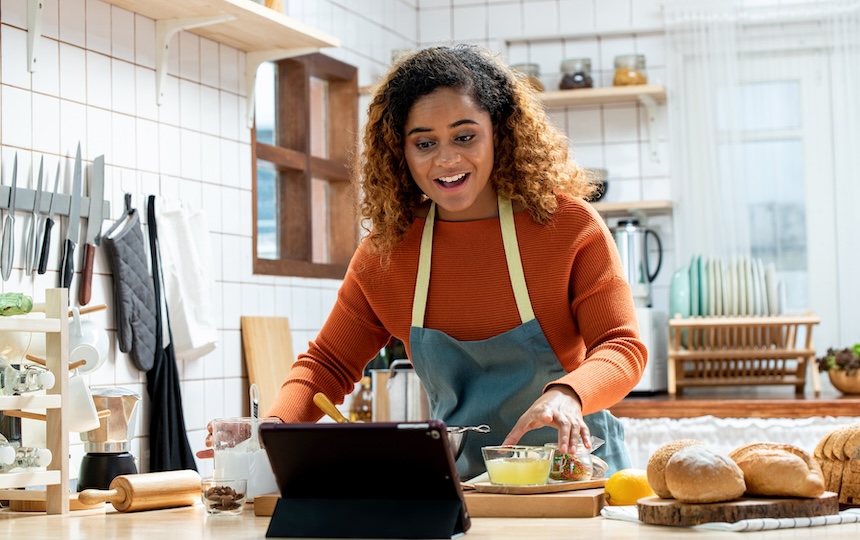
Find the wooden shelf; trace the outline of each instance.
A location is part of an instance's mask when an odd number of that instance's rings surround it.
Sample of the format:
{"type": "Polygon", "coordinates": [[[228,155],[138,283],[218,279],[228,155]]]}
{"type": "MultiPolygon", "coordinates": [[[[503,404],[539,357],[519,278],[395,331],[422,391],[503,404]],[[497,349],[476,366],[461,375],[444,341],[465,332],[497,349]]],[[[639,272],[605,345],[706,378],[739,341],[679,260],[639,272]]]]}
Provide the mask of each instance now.
{"type": "MultiPolygon", "coordinates": [[[[61,480],[61,473],[57,470],[51,470],[49,471],[31,471],[16,473],[6,473],[0,474],[0,489],[36,486],[53,485],[59,484],[61,480]]],[[[52,459],[62,459],[58,455],[52,459]]],[[[0,492],[0,499],[4,498],[0,492]]]]}
{"type": "Polygon", "coordinates": [[[670,213],[674,207],[672,201],[666,200],[655,200],[651,201],[623,202],[617,203],[595,202],[590,204],[601,214],[606,215],[618,216],[625,215],[670,213]]]}
{"type": "Polygon", "coordinates": [[[0,396],[0,410],[38,409],[55,409],[61,406],[62,399],[60,395],[40,395],[26,394],[18,396],[0,396]]]}
{"type": "Polygon", "coordinates": [[[185,19],[231,15],[233,20],[190,29],[188,31],[217,42],[225,44],[246,52],[280,49],[291,49],[339,47],[340,43],[338,39],[308,26],[281,13],[249,0],[104,0],[109,3],[155,20],[176,19],[185,19]]]}
{"type": "Polygon", "coordinates": [[[596,105],[618,103],[637,103],[642,100],[643,95],[659,103],[667,101],[665,87],[661,85],[636,85],[629,86],[551,91],[540,94],[542,102],[548,107],[576,106],[581,105],[596,105]]]}

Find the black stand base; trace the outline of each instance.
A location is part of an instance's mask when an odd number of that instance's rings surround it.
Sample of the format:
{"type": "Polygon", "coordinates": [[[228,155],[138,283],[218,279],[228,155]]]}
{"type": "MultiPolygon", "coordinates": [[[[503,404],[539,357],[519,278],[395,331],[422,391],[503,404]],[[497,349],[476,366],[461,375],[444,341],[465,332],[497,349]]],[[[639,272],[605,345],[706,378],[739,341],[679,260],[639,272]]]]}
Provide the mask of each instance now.
{"type": "Polygon", "coordinates": [[[465,532],[461,518],[461,504],[459,500],[335,499],[279,499],[267,530],[266,537],[354,538],[449,539],[465,532]]]}

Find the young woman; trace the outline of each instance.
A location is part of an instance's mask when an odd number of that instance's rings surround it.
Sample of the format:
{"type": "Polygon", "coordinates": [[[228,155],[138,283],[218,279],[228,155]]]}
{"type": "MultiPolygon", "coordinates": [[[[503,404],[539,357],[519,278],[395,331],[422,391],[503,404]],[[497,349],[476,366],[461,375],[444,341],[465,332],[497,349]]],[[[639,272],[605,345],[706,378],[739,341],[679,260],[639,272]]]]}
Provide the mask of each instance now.
{"type": "Polygon", "coordinates": [[[356,176],[362,192],[361,214],[370,225],[369,233],[354,255],[332,311],[316,339],[299,356],[270,413],[286,422],[318,420],[322,414],[311,398],[320,391],[339,404],[361,376],[365,366],[393,336],[401,340],[428,394],[433,417],[452,425],[490,424],[491,434],[468,438],[458,466],[462,478],[470,478],[484,470],[480,447],[495,444],[558,442],[560,451],[573,451],[581,438],[588,447],[594,434],[607,442],[595,453],[609,463],[610,472],[629,466],[620,423],[605,410],[625,396],[639,380],[648,354],[639,337],[633,302],[612,237],[598,214],[584,200],[594,188],[568,155],[567,140],[552,127],[528,86],[492,54],[475,46],[461,45],[420,50],[392,67],[372,99],[356,176]]]}

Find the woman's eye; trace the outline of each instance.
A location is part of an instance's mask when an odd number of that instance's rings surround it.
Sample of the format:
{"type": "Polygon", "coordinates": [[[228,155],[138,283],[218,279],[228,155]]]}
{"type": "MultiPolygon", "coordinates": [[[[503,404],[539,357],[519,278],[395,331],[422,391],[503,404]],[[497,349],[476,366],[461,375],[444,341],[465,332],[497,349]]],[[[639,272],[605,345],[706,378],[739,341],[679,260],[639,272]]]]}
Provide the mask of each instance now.
{"type": "Polygon", "coordinates": [[[455,138],[456,141],[461,142],[467,142],[473,139],[476,136],[473,134],[469,134],[467,135],[462,135],[455,138]]]}
{"type": "Polygon", "coordinates": [[[433,145],[433,143],[428,141],[424,141],[416,143],[416,147],[421,150],[425,150],[431,148],[433,145]]]}

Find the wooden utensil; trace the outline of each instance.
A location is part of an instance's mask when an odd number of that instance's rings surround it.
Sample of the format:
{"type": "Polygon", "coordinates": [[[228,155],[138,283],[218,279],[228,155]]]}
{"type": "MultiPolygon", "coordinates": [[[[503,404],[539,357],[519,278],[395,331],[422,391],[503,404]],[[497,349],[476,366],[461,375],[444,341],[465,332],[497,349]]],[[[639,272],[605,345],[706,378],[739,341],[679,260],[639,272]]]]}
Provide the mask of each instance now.
{"type": "Polygon", "coordinates": [[[109,490],[86,489],[79,493],[79,501],[86,505],[109,501],[118,512],[130,512],[195,505],[200,499],[201,479],[197,472],[192,470],[183,470],[124,475],[118,476],[111,481],[109,490]]]}
{"type": "Polygon", "coordinates": [[[261,416],[266,416],[271,409],[290,370],[294,359],[289,320],[285,317],[249,317],[245,316],[240,319],[243,350],[250,384],[256,384],[259,390],[259,407],[261,416]]]}
{"type": "Polygon", "coordinates": [[[322,393],[318,393],[314,395],[313,402],[327,415],[338,423],[349,423],[349,420],[340,413],[340,412],[326,395],[322,393]]]}

